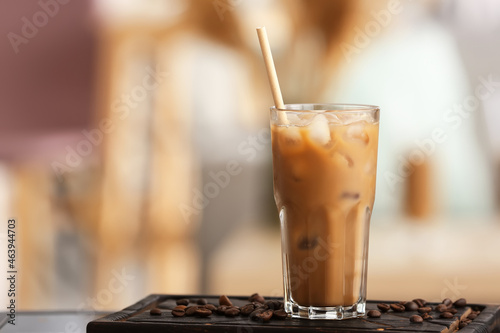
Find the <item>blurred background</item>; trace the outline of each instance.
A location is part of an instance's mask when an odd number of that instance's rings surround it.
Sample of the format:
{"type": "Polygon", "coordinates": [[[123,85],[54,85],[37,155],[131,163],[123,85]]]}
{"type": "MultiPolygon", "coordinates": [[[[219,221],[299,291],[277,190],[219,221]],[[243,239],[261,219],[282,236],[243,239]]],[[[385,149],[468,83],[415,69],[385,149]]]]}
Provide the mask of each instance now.
{"type": "MultiPolygon", "coordinates": [[[[17,1],[0,1],[0,149],[0,187],[1,249],[7,249],[7,218],[17,219],[18,308],[26,310],[55,309],[119,310],[149,293],[282,294],[279,224],[272,192],[272,167],[268,119],[269,108],[273,103],[255,31],[255,27],[266,25],[285,103],[330,102],[375,104],[381,107],[380,140],[376,202],[371,227],[368,290],[369,299],[403,300],[421,297],[431,300],[465,297],[471,302],[498,303],[500,299],[500,110],[500,3],[493,0],[362,1],[290,0],[59,0],[17,1]]],[[[0,260],[0,269],[7,271],[7,260],[0,260]]],[[[7,290],[6,280],[0,281],[0,290],[7,290]]]]}

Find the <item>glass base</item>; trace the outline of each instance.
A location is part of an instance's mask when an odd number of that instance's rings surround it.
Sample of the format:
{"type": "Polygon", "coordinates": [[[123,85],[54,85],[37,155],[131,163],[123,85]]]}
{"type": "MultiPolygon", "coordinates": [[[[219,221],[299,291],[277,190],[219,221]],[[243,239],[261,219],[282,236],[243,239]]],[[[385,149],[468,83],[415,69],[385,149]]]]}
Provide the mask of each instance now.
{"type": "Polygon", "coordinates": [[[301,306],[292,301],[293,302],[285,302],[285,309],[287,313],[291,315],[292,318],[300,318],[316,320],[339,320],[356,318],[363,317],[366,311],[366,302],[358,302],[351,306],[324,307],[306,306],[301,306]]]}

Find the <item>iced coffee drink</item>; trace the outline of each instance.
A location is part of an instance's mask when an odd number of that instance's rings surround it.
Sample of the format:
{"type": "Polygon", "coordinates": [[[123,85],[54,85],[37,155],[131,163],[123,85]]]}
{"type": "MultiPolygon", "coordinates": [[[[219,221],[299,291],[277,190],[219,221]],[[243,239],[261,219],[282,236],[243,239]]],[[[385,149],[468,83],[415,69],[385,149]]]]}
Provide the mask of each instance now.
{"type": "Polygon", "coordinates": [[[275,200],[278,208],[281,222],[283,267],[286,310],[294,316],[315,319],[341,319],[361,316],[365,314],[368,238],[370,217],[374,201],[377,158],[379,109],[373,106],[349,105],[292,104],[284,106],[286,110],[271,109],[271,122],[275,200]]]}

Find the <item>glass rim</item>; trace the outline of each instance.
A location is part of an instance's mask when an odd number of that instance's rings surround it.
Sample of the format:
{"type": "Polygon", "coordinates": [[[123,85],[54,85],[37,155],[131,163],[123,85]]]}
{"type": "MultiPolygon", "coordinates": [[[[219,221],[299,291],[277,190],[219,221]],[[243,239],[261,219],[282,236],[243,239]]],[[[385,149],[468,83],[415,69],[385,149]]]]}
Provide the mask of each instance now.
{"type": "Polygon", "coordinates": [[[315,113],[332,112],[363,113],[368,113],[380,111],[380,107],[379,106],[364,104],[338,103],[298,103],[294,104],[285,104],[283,108],[277,108],[276,106],[272,106],[270,111],[283,112],[310,112],[315,113]]]}

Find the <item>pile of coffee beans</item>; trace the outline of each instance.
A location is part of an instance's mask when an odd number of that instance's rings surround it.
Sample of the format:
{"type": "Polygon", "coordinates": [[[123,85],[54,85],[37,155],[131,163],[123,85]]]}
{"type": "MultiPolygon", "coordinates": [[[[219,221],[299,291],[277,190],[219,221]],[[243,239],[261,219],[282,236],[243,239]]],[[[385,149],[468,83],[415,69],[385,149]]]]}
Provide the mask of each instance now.
{"type": "MultiPolygon", "coordinates": [[[[272,300],[267,300],[257,293],[253,293],[248,299],[248,303],[240,307],[234,306],[230,299],[225,295],[220,296],[218,305],[208,303],[206,299],[202,298],[197,300],[183,299],[176,300],[176,306],[171,310],[171,314],[175,317],[195,316],[198,317],[208,317],[215,315],[230,317],[243,316],[259,322],[268,322],[272,319],[284,320],[288,316],[284,308],[284,304],[282,301],[272,300]]],[[[416,312],[409,317],[410,323],[419,323],[436,318],[442,318],[449,319],[454,318],[458,312],[457,308],[462,308],[467,305],[467,301],[463,297],[453,302],[449,298],[445,298],[440,304],[433,306],[423,299],[418,298],[411,301],[403,301],[391,304],[381,303],[377,304],[378,310],[369,310],[366,315],[370,318],[380,318],[383,313],[393,312],[395,313],[416,312]]],[[[466,326],[479,315],[480,311],[472,311],[467,318],[459,321],[459,329],[466,326]]],[[[158,308],[154,308],[150,310],[150,315],[155,316],[161,316],[162,310],[158,308]]]]}
{"type": "MultiPolygon", "coordinates": [[[[229,317],[244,316],[249,317],[253,320],[260,322],[268,322],[272,319],[284,320],[287,316],[283,301],[272,300],[266,301],[260,294],[256,293],[251,295],[248,299],[249,303],[240,307],[233,305],[229,298],[225,295],[220,296],[218,305],[208,303],[206,299],[198,299],[195,303],[191,300],[187,299],[178,299],[176,302],[177,306],[170,311],[174,317],[194,316],[201,317],[208,317],[214,314],[229,317]]],[[[154,308],[150,310],[150,315],[161,315],[162,311],[158,308],[154,308]]]]}
{"type": "MultiPolygon", "coordinates": [[[[462,298],[459,299],[454,302],[450,299],[446,298],[439,304],[433,307],[423,299],[418,298],[411,301],[404,301],[390,304],[382,303],[377,304],[378,310],[371,310],[367,312],[367,316],[371,318],[380,318],[382,314],[390,311],[397,312],[408,312],[415,311],[419,313],[413,315],[408,319],[413,323],[422,323],[426,320],[430,320],[436,317],[448,319],[454,318],[458,311],[457,308],[464,308],[467,304],[466,299],[462,298]],[[436,314],[431,315],[432,310],[436,314]]],[[[480,311],[472,311],[470,315],[465,319],[461,320],[459,324],[460,329],[467,326],[472,320],[476,318],[480,311]]]]}

